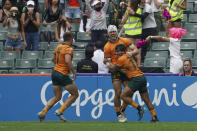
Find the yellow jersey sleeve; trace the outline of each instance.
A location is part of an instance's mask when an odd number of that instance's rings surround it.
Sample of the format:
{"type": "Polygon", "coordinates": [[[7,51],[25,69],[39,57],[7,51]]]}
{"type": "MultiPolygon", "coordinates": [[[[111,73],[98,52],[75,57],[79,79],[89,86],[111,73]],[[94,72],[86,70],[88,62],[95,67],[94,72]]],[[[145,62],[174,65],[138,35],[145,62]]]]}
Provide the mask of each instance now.
{"type": "Polygon", "coordinates": [[[125,56],[120,56],[122,57],[118,58],[116,65],[119,67],[122,67],[124,65],[124,61],[127,60],[123,57],[125,56]]]}
{"type": "Polygon", "coordinates": [[[110,52],[110,48],[108,44],[106,44],[104,48],[104,58],[111,58],[112,57],[110,52]]]}

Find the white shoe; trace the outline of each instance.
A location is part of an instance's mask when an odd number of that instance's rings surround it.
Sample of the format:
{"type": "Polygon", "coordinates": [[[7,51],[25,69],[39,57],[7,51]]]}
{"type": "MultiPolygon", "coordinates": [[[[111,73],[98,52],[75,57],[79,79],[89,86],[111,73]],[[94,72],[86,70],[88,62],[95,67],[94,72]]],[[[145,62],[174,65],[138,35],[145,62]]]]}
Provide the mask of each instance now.
{"type": "Polygon", "coordinates": [[[63,114],[64,113],[62,113],[58,110],[55,111],[56,117],[57,115],[60,119],[61,120],[65,122],[68,121],[64,118],[63,114]]]}
{"type": "Polygon", "coordinates": [[[45,117],[46,116],[42,114],[42,111],[37,114],[39,119],[40,119],[40,122],[44,121],[45,117]]]}
{"type": "Polygon", "coordinates": [[[121,112],[121,114],[117,116],[118,121],[123,123],[124,122],[128,121],[127,120],[126,116],[124,112],[121,112]]]}

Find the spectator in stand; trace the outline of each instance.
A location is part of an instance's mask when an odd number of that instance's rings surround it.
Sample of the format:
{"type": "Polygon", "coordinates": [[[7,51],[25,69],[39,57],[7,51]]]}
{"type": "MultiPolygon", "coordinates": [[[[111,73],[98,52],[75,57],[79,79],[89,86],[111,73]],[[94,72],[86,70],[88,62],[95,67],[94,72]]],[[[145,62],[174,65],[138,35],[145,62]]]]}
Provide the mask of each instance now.
{"type": "Polygon", "coordinates": [[[68,18],[70,23],[80,23],[80,16],[81,18],[80,14],[81,15],[80,13],[83,5],[82,0],[66,0],[65,5],[65,16],[68,18]]]}
{"type": "Polygon", "coordinates": [[[85,59],[82,60],[77,63],[77,72],[80,73],[98,73],[98,64],[96,62],[92,61],[92,58],[94,54],[94,50],[93,46],[87,46],[85,50],[85,59]]]}
{"type": "Polygon", "coordinates": [[[95,52],[94,50],[94,57],[93,55],[92,60],[98,64],[98,73],[108,73],[109,72],[108,68],[104,63],[104,57],[103,46],[101,41],[97,41],[95,44],[94,48],[95,52]]]}
{"type": "Polygon", "coordinates": [[[197,72],[196,74],[192,69],[192,63],[190,59],[185,59],[183,63],[183,73],[180,73],[179,76],[197,76],[197,72]]]}
{"type": "Polygon", "coordinates": [[[152,9],[154,13],[154,17],[156,22],[157,28],[157,33],[158,35],[159,31],[164,31],[165,30],[163,24],[163,22],[161,16],[161,12],[159,10],[162,5],[163,2],[164,4],[164,0],[152,0],[151,5],[152,9]]]}
{"type": "MultiPolygon", "coordinates": [[[[43,25],[48,27],[47,28],[48,31],[46,31],[43,33],[42,33],[44,36],[44,41],[49,41],[47,42],[53,41],[55,40],[54,33],[55,28],[59,19],[62,15],[62,10],[60,9],[58,4],[59,0],[52,0],[52,4],[49,8],[48,7],[45,11],[43,19],[44,19],[43,21],[43,25]]],[[[41,37],[43,37],[42,34],[41,37]]]]}
{"type": "MultiPolygon", "coordinates": [[[[17,0],[10,0],[10,1],[12,5],[12,6],[16,6],[17,4],[17,0]]],[[[2,0],[2,5],[1,5],[3,8],[7,0],[2,0]]]]}
{"type": "MultiPolygon", "coordinates": [[[[153,7],[151,7],[151,3],[152,4],[154,0],[146,0],[143,11],[143,13],[145,17],[142,17],[142,39],[146,39],[147,37],[151,35],[151,36],[155,36],[158,35],[157,31],[157,27],[156,22],[154,16],[153,7]]],[[[149,42],[145,44],[141,49],[141,62],[143,63],[147,52],[151,47],[151,45],[149,43],[149,42]]]]}
{"type": "Polygon", "coordinates": [[[27,46],[25,37],[24,28],[22,25],[19,15],[19,12],[17,7],[12,7],[10,10],[10,16],[5,18],[4,22],[3,23],[3,27],[7,26],[8,28],[8,34],[7,34],[8,36],[6,40],[5,46],[7,51],[11,51],[13,50],[20,51],[22,46],[21,40],[21,36],[23,37],[24,43],[24,47],[26,47],[27,46]]]}
{"type": "Polygon", "coordinates": [[[65,17],[61,16],[58,21],[57,23],[58,23],[56,28],[55,29],[55,35],[56,41],[60,42],[61,44],[63,41],[63,36],[65,32],[70,32],[71,28],[71,25],[65,17]]]}
{"type": "Polygon", "coordinates": [[[59,19],[62,14],[62,10],[60,9],[58,4],[59,0],[52,0],[52,5],[48,8],[45,10],[44,17],[43,25],[46,26],[48,25],[53,26],[56,24],[57,24],[58,19],[59,19]]]}
{"type": "Polygon", "coordinates": [[[12,4],[10,0],[6,0],[4,5],[2,9],[0,11],[0,22],[2,23],[6,17],[9,17],[10,13],[10,9],[12,6],[12,4]]]}
{"type": "Polygon", "coordinates": [[[184,16],[183,15],[183,10],[186,10],[187,6],[187,0],[169,0],[167,8],[166,8],[171,16],[171,17],[167,22],[166,36],[170,36],[169,29],[174,27],[179,28],[181,28],[181,22],[184,16]]]}
{"type": "MultiPolygon", "coordinates": [[[[52,0],[44,0],[44,10],[48,8],[48,7],[52,5],[52,0]]],[[[59,7],[63,10],[65,6],[64,5],[64,1],[66,0],[59,0],[58,5],[59,3],[59,7]]]]}
{"type": "Polygon", "coordinates": [[[169,42],[170,61],[170,72],[173,73],[180,73],[183,67],[183,63],[180,52],[181,40],[182,36],[186,34],[188,32],[184,29],[180,28],[172,28],[169,30],[171,37],[170,35],[170,39],[169,37],[155,36],[149,36],[145,39],[148,41],[152,39],[159,40],[166,42],[169,42]]]}
{"type": "MultiPolygon", "coordinates": [[[[129,38],[131,42],[132,43],[136,45],[137,45],[137,41],[139,41],[142,37],[142,20],[148,15],[146,14],[142,14],[142,9],[140,8],[140,4],[141,4],[146,0],[129,0],[128,2],[128,6],[126,11],[122,19],[120,26],[121,28],[123,25],[125,32],[126,38],[129,38]]],[[[141,65],[141,53],[140,53],[135,56],[136,58],[137,65],[140,67],[141,65]]],[[[142,51],[140,50],[139,50],[140,52],[142,51]]]]}
{"type": "MultiPolygon", "coordinates": [[[[27,10],[27,4],[28,0],[19,0],[21,1],[17,3],[19,4],[17,4],[19,8],[19,11],[21,11],[21,13],[25,13],[27,10]]],[[[34,1],[34,11],[35,9],[38,13],[40,9],[38,0],[31,0],[34,1]]]]}
{"type": "Polygon", "coordinates": [[[39,39],[40,33],[39,35],[40,19],[40,15],[35,8],[35,4],[34,1],[30,0],[27,3],[27,8],[26,12],[23,13],[21,18],[24,28],[25,34],[27,45],[26,50],[31,50],[35,51],[38,50],[39,39]]]}
{"type": "Polygon", "coordinates": [[[95,43],[97,41],[102,41],[104,44],[106,41],[105,34],[107,34],[106,16],[107,8],[108,10],[109,0],[106,0],[105,4],[102,8],[102,4],[101,1],[97,0],[94,0],[92,4],[92,5],[94,9],[92,9],[90,5],[90,1],[88,0],[86,0],[86,7],[87,7],[90,14],[91,24],[90,23],[91,33],[91,39],[92,43],[95,43]]]}

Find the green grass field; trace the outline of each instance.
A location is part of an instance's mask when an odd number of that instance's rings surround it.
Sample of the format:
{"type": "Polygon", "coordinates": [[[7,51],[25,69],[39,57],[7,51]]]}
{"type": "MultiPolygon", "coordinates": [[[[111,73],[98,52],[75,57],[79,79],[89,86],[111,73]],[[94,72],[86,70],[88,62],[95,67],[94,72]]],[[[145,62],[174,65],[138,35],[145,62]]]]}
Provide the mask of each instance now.
{"type": "Polygon", "coordinates": [[[197,131],[197,122],[160,122],[156,123],[144,122],[129,122],[125,123],[111,122],[81,122],[77,121],[73,122],[65,122],[55,121],[41,122],[43,123],[37,122],[32,122],[0,122],[0,131],[197,131]]]}

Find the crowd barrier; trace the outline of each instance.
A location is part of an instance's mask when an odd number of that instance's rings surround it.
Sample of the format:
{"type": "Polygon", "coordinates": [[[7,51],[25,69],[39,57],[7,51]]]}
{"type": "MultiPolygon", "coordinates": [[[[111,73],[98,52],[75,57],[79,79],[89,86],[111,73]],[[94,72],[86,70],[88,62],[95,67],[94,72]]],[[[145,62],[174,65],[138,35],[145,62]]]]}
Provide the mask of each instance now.
{"type": "MultiPolygon", "coordinates": [[[[38,120],[37,114],[46,104],[49,99],[53,96],[51,79],[49,75],[0,75],[0,121],[34,121],[38,120]]],[[[165,76],[167,75],[162,76],[151,74],[146,74],[148,82],[147,86],[150,94],[150,98],[155,107],[158,117],[160,121],[197,121],[196,112],[197,114],[197,77],[180,77],[175,75],[165,76]]],[[[108,73],[104,75],[88,74],[79,74],[75,81],[77,86],[79,90],[79,98],[64,112],[64,116],[71,121],[116,121],[116,114],[114,110],[114,106],[113,100],[114,92],[112,87],[111,78],[108,73]]],[[[68,95],[68,91],[63,91],[63,96],[62,100],[53,107],[48,113],[45,120],[53,121],[58,119],[53,112],[60,107],[68,95]]],[[[138,117],[137,110],[130,106],[126,110],[127,117],[129,121],[137,121],[138,117]]],[[[137,91],[132,98],[139,104],[147,108],[144,103],[141,98],[137,91]]],[[[142,120],[143,121],[147,121],[151,120],[151,115],[147,109],[142,120]]]]}

